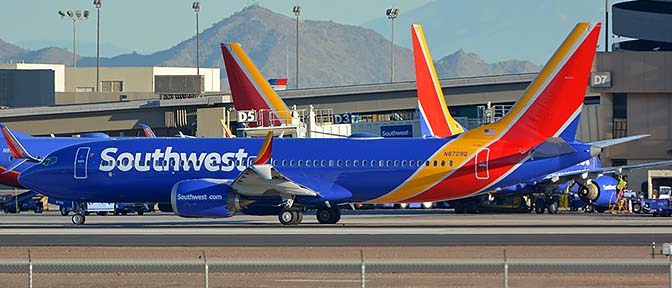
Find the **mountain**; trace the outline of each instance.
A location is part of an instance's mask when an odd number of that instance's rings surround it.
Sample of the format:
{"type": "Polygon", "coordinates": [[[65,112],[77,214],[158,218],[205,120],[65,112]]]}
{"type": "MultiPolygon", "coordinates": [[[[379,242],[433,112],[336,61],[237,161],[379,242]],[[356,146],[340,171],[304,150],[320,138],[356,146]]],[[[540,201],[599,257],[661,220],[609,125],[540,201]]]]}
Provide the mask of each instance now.
{"type": "MultiPolygon", "coordinates": [[[[300,22],[300,87],[320,87],[389,82],[390,76],[390,42],[373,30],[356,26],[339,24],[329,21],[315,21],[307,20],[300,22]]],[[[255,5],[243,9],[209,27],[200,34],[200,66],[221,68],[222,91],[227,91],[228,87],[220,47],[221,42],[239,42],[266,78],[289,78],[288,87],[295,88],[295,19],[255,5]]],[[[437,61],[437,71],[440,78],[513,73],[535,71],[539,68],[528,62],[518,61],[508,61],[491,64],[485,63],[478,55],[461,51],[437,61]]],[[[168,49],[147,55],[138,54],[134,52],[109,58],[101,58],[101,66],[178,66],[195,67],[195,37],[191,37],[168,49]]],[[[34,63],[57,63],[72,64],[72,54],[65,49],[52,47],[33,51],[0,41],[0,60],[21,60],[34,63]]],[[[395,46],[395,81],[414,81],[413,59],[411,50],[395,46]]],[[[78,66],[96,66],[96,57],[82,57],[77,61],[78,66]]]]}
{"type": "MultiPolygon", "coordinates": [[[[385,82],[389,80],[390,42],[374,31],[356,26],[338,24],[330,21],[314,21],[308,20],[300,22],[300,54],[299,75],[301,87],[314,87],[385,82]]],[[[224,67],[220,49],[220,42],[239,42],[264,75],[269,78],[289,77],[288,87],[295,87],[295,20],[291,18],[259,6],[249,6],[203,31],[200,35],[201,56],[200,54],[201,67],[224,67]]],[[[147,55],[127,54],[100,60],[103,66],[194,66],[196,39],[192,37],[169,49],[147,55]]],[[[398,47],[395,50],[395,81],[407,81],[413,79],[412,54],[410,50],[398,47]]],[[[95,59],[83,58],[78,64],[82,66],[95,65],[95,59]]],[[[223,89],[227,89],[226,72],[222,71],[223,89]]]]}
{"type": "Polygon", "coordinates": [[[17,57],[30,51],[7,42],[0,40],[0,59],[7,61],[12,60],[16,60],[16,56],[17,57]]]}
{"type": "Polygon", "coordinates": [[[456,52],[442,58],[435,62],[435,68],[439,78],[445,78],[468,77],[474,76],[497,75],[533,72],[538,72],[541,67],[527,61],[513,60],[509,60],[491,64],[487,63],[474,53],[466,53],[461,49],[456,52]]]}

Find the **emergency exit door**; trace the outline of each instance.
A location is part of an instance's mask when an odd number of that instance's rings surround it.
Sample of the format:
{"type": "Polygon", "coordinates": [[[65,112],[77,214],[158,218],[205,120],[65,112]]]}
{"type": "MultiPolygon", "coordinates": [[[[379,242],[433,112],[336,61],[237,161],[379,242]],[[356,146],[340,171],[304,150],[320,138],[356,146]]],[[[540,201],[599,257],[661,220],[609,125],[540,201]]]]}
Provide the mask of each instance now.
{"type": "Polygon", "coordinates": [[[74,166],[74,179],[86,179],[88,175],[87,174],[87,168],[90,149],[89,147],[81,147],[77,149],[74,166]]]}
{"type": "Polygon", "coordinates": [[[489,148],[482,148],[477,151],[477,154],[475,160],[475,173],[476,179],[482,180],[486,180],[489,179],[488,161],[489,157],[489,152],[490,152],[489,148]]]}

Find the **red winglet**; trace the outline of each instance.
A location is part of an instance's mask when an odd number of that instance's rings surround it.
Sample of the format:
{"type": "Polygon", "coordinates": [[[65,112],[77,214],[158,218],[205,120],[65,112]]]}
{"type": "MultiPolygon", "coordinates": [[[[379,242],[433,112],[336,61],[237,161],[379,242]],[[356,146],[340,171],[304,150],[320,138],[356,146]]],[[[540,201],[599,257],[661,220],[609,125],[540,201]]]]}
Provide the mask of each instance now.
{"type": "Polygon", "coordinates": [[[256,165],[265,164],[271,159],[273,131],[269,131],[263,144],[260,150],[254,163],[252,164],[256,165]]]}

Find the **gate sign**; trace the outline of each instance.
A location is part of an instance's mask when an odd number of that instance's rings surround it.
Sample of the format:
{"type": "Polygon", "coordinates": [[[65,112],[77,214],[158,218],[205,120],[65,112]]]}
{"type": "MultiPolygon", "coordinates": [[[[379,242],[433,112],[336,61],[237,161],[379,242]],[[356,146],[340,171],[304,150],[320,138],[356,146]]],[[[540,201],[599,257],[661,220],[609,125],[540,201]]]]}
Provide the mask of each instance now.
{"type": "Polygon", "coordinates": [[[257,122],[257,115],[255,110],[244,110],[240,111],[237,111],[237,122],[240,123],[244,123],[257,122]]]}
{"type": "Polygon", "coordinates": [[[379,134],[383,137],[413,137],[412,126],[413,125],[397,125],[393,126],[381,126],[381,134],[379,134]]]}
{"type": "Polygon", "coordinates": [[[611,72],[592,72],[590,78],[590,87],[595,88],[608,88],[612,87],[611,78],[611,72]]]}
{"type": "Polygon", "coordinates": [[[356,123],[358,115],[354,115],[350,113],[344,113],[342,114],[334,114],[333,116],[334,124],[345,124],[356,123]]]}

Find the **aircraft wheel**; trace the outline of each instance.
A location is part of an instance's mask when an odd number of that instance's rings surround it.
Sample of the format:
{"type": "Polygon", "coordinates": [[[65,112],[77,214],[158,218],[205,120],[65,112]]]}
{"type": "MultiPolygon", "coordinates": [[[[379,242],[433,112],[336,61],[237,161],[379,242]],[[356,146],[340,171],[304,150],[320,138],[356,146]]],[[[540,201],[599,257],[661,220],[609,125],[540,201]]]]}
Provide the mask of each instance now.
{"type": "Polygon", "coordinates": [[[334,224],[340,221],[341,215],[340,210],[336,208],[321,208],[317,210],[317,214],[316,215],[317,219],[320,224],[334,224]]]}
{"type": "Polygon", "coordinates": [[[295,218],[292,224],[300,224],[302,222],[303,218],[303,212],[299,210],[292,210],[292,214],[293,213],[295,218]]]}
{"type": "Polygon", "coordinates": [[[558,211],[558,202],[556,201],[551,201],[553,202],[549,203],[547,209],[549,214],[556,214],[558,211]]]}
{"type": "Polygon", "coordinates": [[[84,224],[86,220],[86,216],[82,214],[77,213],[72,216],[72,223],[76,225],[80,225],[84,224]]]}
{"type": "Polygon", "coordinates": [[[535,200],[535,210],[536,214],[543,214],[546,206],[545,203],[544,199],[540,198],[539,198],[535,200]]]}
{"type": "Polygon", "coordinates": [[[591,204],[587,204],[584,208],[585,213],[593,213],[595,211],[595,207],[591,204]]]}
{"type": "Polygon", "coordinates": [[[296,221],[298,216],[296,212],[288,209],[285,209],[280,213],[278,217],[281,224],[284,225],[291,225],[296,224],[295,221],[296,221]]]}

